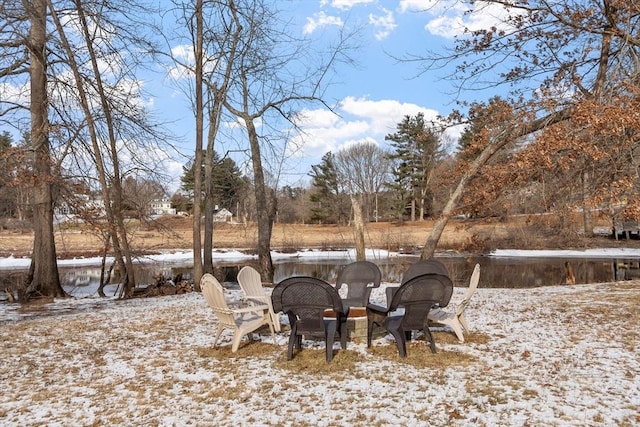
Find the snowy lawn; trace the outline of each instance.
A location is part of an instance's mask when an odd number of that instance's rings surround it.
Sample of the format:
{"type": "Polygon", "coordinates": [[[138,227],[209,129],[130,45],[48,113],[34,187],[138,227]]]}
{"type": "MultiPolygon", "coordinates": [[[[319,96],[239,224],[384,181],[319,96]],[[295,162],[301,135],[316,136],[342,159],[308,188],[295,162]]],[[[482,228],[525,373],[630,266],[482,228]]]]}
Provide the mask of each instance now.
{"type": "MultiPolygon", "coordinates": [[[[125,301],[85,299],[54,302],[56,314],[17,320],[16,305],[0,304],[1,367],[0,426],[186,425],[313,426],[365,425],[370,426],[430,425],[445,426],[631,426],[640,424],[640,355],[638,326],[640,322],[640,281],[614,283],[523,289],[478,289],[466,314],[473,331],[463,345],[450,333],[440,330],[434,334],[439,352],[432,355],[421,338],[409,345],[407,359],[400,359],[390,336],[379,338],[369,350],[363,342],[349,342],[347,351],[337,351],[333,361],[326,365],[322,345],[306,341],[291,362],[286,360],[287,331],[277,335],[278,345],[273,345],[267,330],[257,342],[244,341],[236,354],[230,353],[230,333],[225,335],[220,348],[211,348],[217,320],[199,293],[125,301]]],[[[384,285],[371,296],[375,302],[384,302],[384,285]]],[[[452,303],[460,299],[465,289],[456,287],[452,303]]],[[[240,299],[240,291],[229,290],[229,299],[240,299]]]]}

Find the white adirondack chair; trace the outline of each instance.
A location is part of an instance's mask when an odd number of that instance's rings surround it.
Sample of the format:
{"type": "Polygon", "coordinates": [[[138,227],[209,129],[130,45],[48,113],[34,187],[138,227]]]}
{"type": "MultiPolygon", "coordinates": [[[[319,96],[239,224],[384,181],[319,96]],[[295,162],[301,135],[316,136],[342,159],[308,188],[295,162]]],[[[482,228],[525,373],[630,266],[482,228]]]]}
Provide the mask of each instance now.
{"type": "Polygon", "coordinates": [[[463,331],[469,332],[469,328],[465,318],[464,312],[477,288],[480,275],[480,265],[476,264],[472,273],[469,286],[462,300],[458,303],[454,305],[456,311],[452,311],[439,308],[433,308],[428,315],[428,320],[435,324],[445,325],[451,327],[460,342],[464,342],[464,336],[463,331]]]}
{"type": "Polygon", "coordinates": [[[265,325],[269,326],[274,343],[276,344],[274,328],[271,318],[268,314],[269,304],[254,305],[240,308],[230,308],[225,300],[223,288],[217,279],[212,275],[207,273],[203,275],[200,283],[203,295],[207,303],[213,310],[218,320],[218,324],[213,346],[215,347],[222,333],[226,329],[230,329],[234,331],[234,335],[232,343],[232,353],[235,353],[238,349],[243,336],[249,334],[249,338],[252,339],[251,333],[265,325]]]}
{"type": "Polygon", "coordinates": [[[237,278],[239,285],[247,300],[253,303],[263,304],[267,304],[269,307],[268,315],[270,316],[276,332],[280,332],[281,328],[280,319],[278,314],[274,312],[271,299],[264,290],[259,272],[249,266],[245,266],[238,273],[237,278]]]}

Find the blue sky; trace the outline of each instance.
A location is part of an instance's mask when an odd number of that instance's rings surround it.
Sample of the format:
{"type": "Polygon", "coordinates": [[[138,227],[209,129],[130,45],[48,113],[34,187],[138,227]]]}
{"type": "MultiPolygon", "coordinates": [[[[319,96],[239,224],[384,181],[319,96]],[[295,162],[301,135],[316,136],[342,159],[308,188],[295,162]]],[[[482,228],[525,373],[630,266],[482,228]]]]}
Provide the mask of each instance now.
{"type": "MultiPolygon", "coordinates": [[[[439,114],[446,115],[456,107],[453,86],[443,77],[451,77],[452,69],[441,69],[418,76],[419,70],[415,64],[398,63],[389,53],[399,56],[424,53],[428,50],[436,51],[451,46],[454,36],[461,34],[465,26],[472,29],[493,24],[500,10],[479,9],[472,14],[464,15],[464,10],[456,1],[410,0],[305,0],[286,3],[286,7],[292,10],[292,25],[290,31],[313,37],[319,34],[335,34],[342,26],[347,30],[357,27],[361,29],[360,37],[361,47],[353,56],[356,60],[355,66],[342,66],[337,71],[338,77],[325,96],[328,103],[336,106],[337,116],[318,106],[305,110],[304,141],[299,140],[301,148],[285,164],[282,184],[303,185],[309,182],[310,165],[319,163],[324,154],[361,141],[373,141],[386,148],[385,135],[395,132],[397,123],[405,116],[423,112],[427,119],[434,118],[439,114]]],[[[174,93],[169,102],[172,107],[171,117],[180,118],[180,125],[188,139],[192,139],[193,119],[186,100],[174,93]],[[180,105],[186,108],[179,112],[175,108],[180,105]]],[[[494,94],[475,93],[461,95],[468,100],[485,100],[494,94]]],[[[220,141],[215,149],[220,152],[240,148],[237,142],[227,145],[220,141]]],[[[246,157],[234,153],[234,160],[246,166],[246,157]]],[[[459,129],[451,131],[451,139],[455,140],[459,133],[459,129]]],[[[167,100],[157,99],[155,105],[166,105],[167,100]]],[[[183,144],[187,153],[191,144],[183,144]]]]}
{"type": "MultiPolygon", "coordinates": [[[[393,132],[405,115],[414,115],[422,111],[427,119],[449,114],[456,106],[452,86],[445,78],[454,73],[450,67],[419,75],[418,65],[398,62],[388,54],[402,56],[440,50],[451,46],[454,36],[462,34],[464,28],[475,29],[495,25],[502,11],[477,1],[476,10],[470,13],[455,0],[273,0],[279,7],[289,10],[292,24],[286,28],[293,36],[330,37],[342,29],[349,31],[359,27],[360,49],[352,54],[356,66],[340,66],[324,99],[335,108],[336,115],[316,104],[304,110],[303,135],[291,135],[299,148],[283,157],[285,161],[277,166],[277,161],[265,163],[274,173],[282,172],[280,185],[304,186],[308,184],[311,165],[320,163],[322,156],[329,151],[335,152],[356,142],[373,141],[387,149],[385,136],[393,132]]],[[[189,98],[168,78],[169,70],[161,68],[156,74],[142,76],[140,82],[132,82],[131,87],[143,86],[146,94],[140,100],[160,123],[177,136],[169,141],[180,148],[180,153],[171,153],[161,169],[174,178],[166,185],[170,194],[178,189],[183,166],[193,154],[195,126],[189,98]]],[[[216,151],[223,153],[231,149],[231,155],[242,168],[249,165],[247,153],[237,152],[247,147],[246,142],[222,137],[216,144],[216,151]]],[[[24,96],[29,85],[25,81],[23,87],[0,84],[1,96],[24,96]]],[[[485,101],[496,93],[475,92],[459,94],[466,100],[485,101]]],[[[172,50],[188,52],[189,46],[172,45],[172,50]]],[[[453,141],[459,133],[458,128],[450,133],[453,141]]]]}

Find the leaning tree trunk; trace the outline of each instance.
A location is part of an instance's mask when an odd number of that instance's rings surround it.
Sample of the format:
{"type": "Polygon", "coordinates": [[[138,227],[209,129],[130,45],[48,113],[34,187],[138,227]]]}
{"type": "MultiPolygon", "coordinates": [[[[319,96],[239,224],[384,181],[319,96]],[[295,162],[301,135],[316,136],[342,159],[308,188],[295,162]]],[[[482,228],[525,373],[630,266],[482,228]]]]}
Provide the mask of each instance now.
{"type": "Polygon", "coordinates": [[[54,297],[60,297],[66,295],[60,284],[57,266],[53,221],[53,198],[50,144],[48,136],[49,127],[48,118],[48,104],[46,58],[46,0],[34,0],[29,11],[29,15],[31,27],[29,32],[30,78],[31,143],[33,148],[35,177],[33,189],[34,201],[34,244],[29,277],[24,297],[28,299],[37,294],[54,297]]]}
{"type": "Polygon", "coordinates": [[[507,140],[497,141],[489,143],[476,159],[470,164],[468,169],[462,176],[456,188],[451,195],[444,208],[441,215],[436,221],[424,247],[421,253],[421,259],[428,259],[433,257],[438,243],[444,230],[456,207],[458,202],[462,195],[466,186],[469,182],[489,159],[494,154],[507,143],[507,140]]]}
{"type": "Polygon", "coordinates": [[[558,123],[570,117],[573,110],[570,106],[569,108],[552,113],[542,118],[538,119],[518,128],[513,131],[510,126],[506,126],[508,134],[501,136],[496,136],[470,164],[467,170],[463,175],[454,191],[445,206],[441,215],[435,223],[433,228],[421,253],[421,259],[425,259],[432,258],[440,238],[462,195],[467,184],[495,153],[503,147],[509,142],[521,137],[532,133],[552,124],[558,123]]]}

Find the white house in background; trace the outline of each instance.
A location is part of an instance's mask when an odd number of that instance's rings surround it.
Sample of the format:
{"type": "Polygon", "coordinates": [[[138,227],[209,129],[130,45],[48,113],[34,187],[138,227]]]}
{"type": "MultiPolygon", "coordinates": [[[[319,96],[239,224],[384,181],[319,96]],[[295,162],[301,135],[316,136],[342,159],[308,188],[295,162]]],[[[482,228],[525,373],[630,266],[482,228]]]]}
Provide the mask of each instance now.
{"type": "Polygon", "coordinates": [[[54,223],[57,224],[68,222],[82,222],[82,215],[78,216],[78,214],[84,211],[93,211],[93,215],[97,215],[99,217],[104,217],[106,213],[104,202],[101,198],[95,198],[85,194],[76,194],[73,204],[68,204],[67,201],[58,201],[54,207],[54,223]]]}
{"type": "Polygon", "coordinates": [[[152,215],[176,215],[176,209],[171,207],[171,201],[169,197],[164,197],[160,199],[154,199],[151,203],[151,211],[152,215]]]}
{"type": "Polygon", "coordinates": [[[231,212],[224,208],[220,209],[218,209],[214,211],[214,219],[213,217],[214,222],[231,222],[233,217],[233,215],[231,212]]]}

